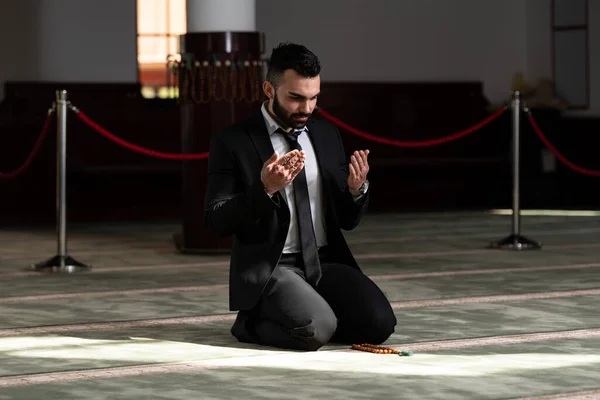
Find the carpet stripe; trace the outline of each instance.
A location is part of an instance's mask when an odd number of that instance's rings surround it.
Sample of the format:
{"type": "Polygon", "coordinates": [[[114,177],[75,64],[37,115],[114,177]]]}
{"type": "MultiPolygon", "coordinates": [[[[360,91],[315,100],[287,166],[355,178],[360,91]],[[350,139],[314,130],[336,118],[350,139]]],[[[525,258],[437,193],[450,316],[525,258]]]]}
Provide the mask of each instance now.
{"type": "MultiPolygon", "coordinates": [[[[416,241],[447,240],[451,240],[473,238],[494,237],[498,235],[498,231],[487,231],[475,229],[467,233],[445,234],[441,234],[437,231],[424,232],[422,235],[392,236],[365,238],[348,238],[348,243],[354,245],[365,244],[396,243],[416,241]]],[[[550,236],[554,237],[558,236],[577,235],[596,233],[600,232],[600,228],[582,228],[580,229],[570,229],[542,230],[530,230],[527,232],[528,236],[536,237],[539,236],[550,236]]]]}
{"type": "MultiPolygon", "coordinates": [[[[216,284],[214,285],[188,286],[177,287],[157,288],[122,290],[89,292],[69,293],[59,293],[39,295],[6,297],[0,297],[0,304],[20,302],[78,298],[145,294],[162,293],[170,293],[203,291],[225,289],[229,288],[227,284],[216,284]]],[[[463,276],[487,274],[528,272],[543,271],[575,270],[600,267],[600,263],[591,263],[587,264],[581,264],[509,268],[462,270],[441,271],[417,273],[383,274],[369,275],[372,280],[388,280],[415,279],[436,277],[457,276],[463,276]]]]}
{"type": "MultiPolygon", "coordinates": [[[[235,319],[235,313],[229,313],[204,316],[198,316],[158,319],[152,319],[132,321],[105,322],[33,327],[0,329],[0,337],[35,335],[53,333],[75,332],[99,330],[106,330],[129,329],[143,327],[182,324],[197,324],[221,321],[230,321],[235,319]]],[[[485,296],[422,300],[399,302],[391,302],[393,309],[401,309],[431,307],[436,307],[450,305],[456,305],[513,301],[539,299],[546,299],[585,296],[594,296],[600,294],[600,289],[587,289],[583,290],[533,293],[510,295],[485,296]]]]}
{"type": "Polygon", "coordinates": [[[557,265],[549,266],[526,267],[504,268],[492,268],[468,270],[457,270],[415,273],[384,274],[372,275],[368,275],[372,279],[412,279],[433,277],[456,276],[462,276],[486,274],[527,272],[546,271],[575,270],[600,267],[600,263],[587,263],[585,264],[557,265]]]}
{"type": "Polygon", "coordinates": [[[415,343],[408,343],[388,346],[401,350],[409,350],[417,352],[427,352],[447,350],[454,350],[466,348],[471,348],[504,345],[563,340],[582,339],[596,337],[600,337],[600,328],[594,328],[592,329],[585,329],[568,331],[552,332],[512,335],[497,336],[478,338],[449,340],[415,343]]]}
{"type": "Polygon", "coordinates": [[[217,284],[215,285],[193,286],[176,287],[158,288],[140,289],[90,292],[68,293],[60,293],[40,295],[7,297],[0,298],[0,303],[10,303],[32,301],[40,301],[62,299],[67,299],[89,297],[100,297],[113,296],[134,295],[145,294],[168,293],[198,292],[210,290],[228,289],[228,284],[217,284]]]}
{"type": "Polygon", "coordinates": [[[486,303],[513,301],[533,300],[538,299],[547,299],[571,297],[584,296],[593,296],[600,295],[600,289],[585,289],[581,290],[563,291],[549,292],[529,293],[510,295],[483,296],[456,298],[421,300],[401,302],[395,302],[391,303],[394,309],[416,308],[455,305],[486,303]]]}
{"type": "MultiPolygon", "coordinates": [[[[463,255],[496,254],[503,250],[495,250],[483,248],[479,249],[440,251],[378,253],[369,253],[355,254],[355,259],[360,260],[403,259],[450,256],[463,255]]],[[[195,263],[178,263],[140,266],[131,266],[95,267],[89,273],[100,273],[124,271],[135,271],[202,267],[228,267],[230,263],[228,259],[226,260],[210,261],[195,263]]],[[[544,249],[549,250],[592,248],[600,247],[600,243],[579,243],[581,244],[551,245],[544,246],[544,249]]],[[[4,278],[11,277],[32,276],[45,275],[45,273],[30,271],[18,271],[10,272],[0,273],[0,277],[4,278]]],[[[131,253],[131,250],[125,250],[121,251],[131,253]]],[[[91,260],[89,263],[94,264],[91,260]]],[[[80,253],[75,254],[80,256],[80,253]]]]}
{"type": "Polygon", "coordinates": [[[594,390],[590,391],[586,391],[560,394],[538,397],[534,397],[522,398],[519,400],[596,400],[600,398],[600,390],[594,390]]]}
{"type": "Polygon", "coordinates": [[[224,321],[233,321],[236,316],[235,312],[227,314],[219,314],[203,316],[181,317],[158,319],[153,319],[130,321],[102,322],[65,325],[61,325],[19,328],[0,329],[0,337],[24,336],[48,334],[51,333],[66,333],[92,331],[104,331],[136,328],[186,324],[195,324],[210,323],[224,321]]]}
{"type": "MultiPolygon", "coordinates": [[[[183,263],[163,264],[153,265],[131,266],[93,267],[89,273],[94,273],[121,272],[142,271],[163,270],[182,269],[204,267],[228,267],[230,263],[227,261],[206,261],[208,262],[188,263],[183,263]]],[[[0,277],[4,277],[41,276],[45,276],[49,274],[43,272],[25,271],[14,272],[0,273],[0,277]]]]}

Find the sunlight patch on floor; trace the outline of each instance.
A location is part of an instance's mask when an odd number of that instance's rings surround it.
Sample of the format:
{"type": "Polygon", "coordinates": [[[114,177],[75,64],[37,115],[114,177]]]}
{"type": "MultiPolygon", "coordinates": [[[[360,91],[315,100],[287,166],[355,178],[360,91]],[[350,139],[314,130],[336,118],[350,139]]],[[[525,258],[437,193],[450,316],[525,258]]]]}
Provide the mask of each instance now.
{"type": "Polygon", "coordinates": [[[588,354],[562,354],[540,353],[491,354],[467,355],[454,354],[418,353],[410,357],[404,357],[349,351],[335,351],[300,352],[222,347],[191,343],[158,340],[134,337],[116,340],[98,340],[72,337],[45,336],[35,337],[0,338],[0,352],[14,358],[108,360],[143,364],[164,363],[192,363],[200,368],[273,368],[293,370],[352,372],[398,375],[482,376],[518,370],[542,370],[600,364],[600,355],[588,354]]]}
{"type": "Polygon", "coordinates": [[[183,342],[156,340],[148,338],[131,337],[127,339],[105,340],[55,336],[43,336],[41,337],[14,337],[0,338],[0,353],[4,353],[12,357],[68,359],[105,360],[146,363],[187,361],[194,360],[209,360],[213,358],[232,357],[250,357],[283,352],[279,351],[222,347],[183,342]]]}
{"type": "MultiPolygon", "coordinates": [[[[520,215],[529,216],[570,216],[581,217],[600,216],[600,211],[594,210],[562,210],[540,209],[528,209],[526,210],[520,210],[520,215]]],[[[513,215],[513,209],[494,209],[489,211],[490,214],[497,215],[513,215]]]]}

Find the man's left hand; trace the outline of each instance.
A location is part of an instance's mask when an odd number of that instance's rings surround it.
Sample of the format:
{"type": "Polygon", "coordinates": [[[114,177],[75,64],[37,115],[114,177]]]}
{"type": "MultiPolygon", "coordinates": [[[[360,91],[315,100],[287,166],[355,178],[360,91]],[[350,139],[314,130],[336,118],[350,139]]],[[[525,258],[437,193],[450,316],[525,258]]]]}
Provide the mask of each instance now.
{"type": "Polygon", "coordinates": [[[358,192],[359,190],[366,181],[369,170],[368,158],[369,150],[362,150],[358,151],[355,151],[351,157],[351,162],[349,165],[349,169],[348,186],[351,192],[358,192]]]}

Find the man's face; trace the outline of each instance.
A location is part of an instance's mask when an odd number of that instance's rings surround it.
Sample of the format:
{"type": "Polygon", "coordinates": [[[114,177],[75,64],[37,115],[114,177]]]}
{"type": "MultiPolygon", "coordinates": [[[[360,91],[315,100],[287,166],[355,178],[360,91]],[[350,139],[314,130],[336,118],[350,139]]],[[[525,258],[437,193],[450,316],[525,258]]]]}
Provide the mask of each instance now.
{"type": "Polygon", "coordinates": [[[308,118],[312,113],[317,103],[317,97],[320,91],[320,75],[313,78],[307,78],[300,75],[291,69],[285,71],[280,84],[276,90],[269,82],[265,85],[265,91],[270,99],[269,106],[272,112],[277,118],[284,129],[301,129],[306,125],[308,118]]]}

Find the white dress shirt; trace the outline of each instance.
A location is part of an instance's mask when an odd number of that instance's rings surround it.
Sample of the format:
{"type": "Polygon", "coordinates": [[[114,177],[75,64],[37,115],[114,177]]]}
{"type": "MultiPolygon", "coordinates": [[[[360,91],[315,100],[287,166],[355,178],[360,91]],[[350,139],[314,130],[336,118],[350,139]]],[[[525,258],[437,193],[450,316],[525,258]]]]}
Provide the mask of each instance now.
{"type": "MultiPolygon", "coordinates": [[[[325,222],[325,212],[323,198],[322,180],[320,175],[315,152],[307,131],[309,130],[305,127],[302,134],[298,135],[298,141],[306,155],[304,168],[309,192],[312,220],[316,238],[317,246],[320,247],[327,245],[325,222]]],[[[283,253],[294,253],[301,252],[301,248],[294,199],[293,183],[288,185],[280,191],[287,204],[290,211],[290,224],[286,241],[284,246],[283,253]]],[[[287,141],[281,133],[276,133],[276,130],[281,127],[271,116],[266,109],[267,101],[262,105],[261,109],[274,150],[281,156],[290,151],[290,147],[287,141]]]]}

